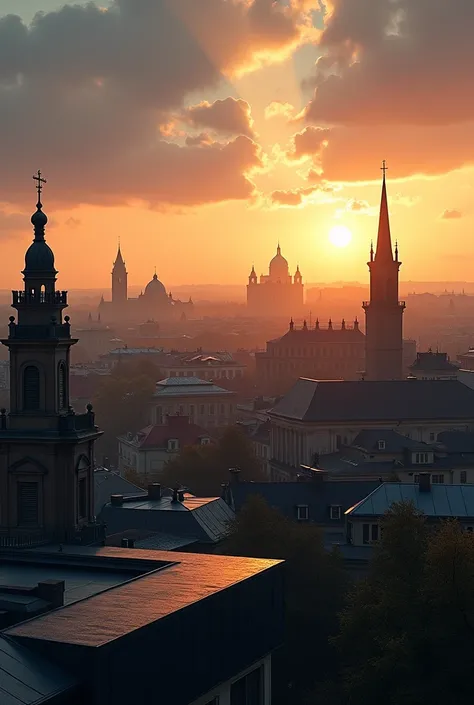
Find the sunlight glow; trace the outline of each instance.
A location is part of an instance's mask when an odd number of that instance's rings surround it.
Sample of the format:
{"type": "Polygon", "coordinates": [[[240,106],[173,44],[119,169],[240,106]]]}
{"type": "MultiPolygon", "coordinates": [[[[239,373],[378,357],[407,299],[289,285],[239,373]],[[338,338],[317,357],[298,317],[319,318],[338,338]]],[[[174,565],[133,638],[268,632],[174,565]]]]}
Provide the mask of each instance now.
{"type": "Polygon", "coordinates": [[[345,247],[350,243],[352,238],[352,234],[350,230],[346,226],[342,225],[336,225],[331,228],[329,235],[329,239],[331,243],[335,246],[340,248],[345,247]]]}

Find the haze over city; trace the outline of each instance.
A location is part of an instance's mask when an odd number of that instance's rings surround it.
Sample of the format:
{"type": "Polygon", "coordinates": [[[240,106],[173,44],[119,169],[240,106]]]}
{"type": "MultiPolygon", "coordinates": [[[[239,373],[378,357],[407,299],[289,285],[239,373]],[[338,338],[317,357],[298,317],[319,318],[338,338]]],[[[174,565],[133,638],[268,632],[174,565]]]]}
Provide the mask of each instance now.
{"type": "Polygon", "coordinates": [[[23,224],[31,209],[30,175],[41,165],[48,179],[49,240],[61,262],[60,276],[72,288],[106,288],[120,236],[132,285],[143,287],[156,269],[167,285],[244,283],[253,262],[260,275],[279,241],[289,262],[302,265],[306,282],[365,281],[368,250],[376,230],[382,159],[387,159],[391,217],[404,263],[401,280],[472,280],[473,106],[470,85],[472,3],[462,0],[443,3],[380,0],[370,12],[364,3],[297,0],[239,2],[176,0],[60,4],[54,0],[4,0],[0,3],[1,133],[0,157],[5,167],[0,210],[3,288],[13,287],[30,234],[23,224]]]}

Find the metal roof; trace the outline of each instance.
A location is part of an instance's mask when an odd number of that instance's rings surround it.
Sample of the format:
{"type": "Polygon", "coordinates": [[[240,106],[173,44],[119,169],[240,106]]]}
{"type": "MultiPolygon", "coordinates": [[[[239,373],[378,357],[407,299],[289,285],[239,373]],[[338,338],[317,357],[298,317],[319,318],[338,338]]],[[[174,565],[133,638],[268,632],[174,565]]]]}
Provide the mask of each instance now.
{"type": "Polygon", "coordinates": [[[69,675],[39,656],[15,643],[4,635],[0,635],[0,705],[33,705],[41,703],[46,703],[62,693],[76,687],[76,681],[69,675]]]}
{"type": "Polygon", "coordinates": [[[416,509],[428,517],[439,518],[449,518],[474,519],[474,485],[465,484],[457,485],[431,484],[429,491],[420,491],[418,484],[410,483],[384,483],[377,488],[367,497],[346,512],[349,517],[381,516],[395,503],[405,501],[411,501],[416,509]]]}
{"type": "Polygon", "coordinates": [[[226,395],[235,396],[235,392],[230,391],[218,386],[209,381],[202,380],[196,377],[170,377],[156,383],[156,390],[153,396],[158,397],[200,395],[198,396],[210,395],[226,395]]]}
{"type": "Polygon", "coordinates": [[[470,421],[474,419],[474,390],[456,380],[416,380],[376,381],[356,381],[318,380],[301,378],[273,409],[269,414],[272,417],[282,417],[307,422],[319,422],[338,421],[345,422],[378,421],[395,421],[425,419],[465,419],[470,421]]]}

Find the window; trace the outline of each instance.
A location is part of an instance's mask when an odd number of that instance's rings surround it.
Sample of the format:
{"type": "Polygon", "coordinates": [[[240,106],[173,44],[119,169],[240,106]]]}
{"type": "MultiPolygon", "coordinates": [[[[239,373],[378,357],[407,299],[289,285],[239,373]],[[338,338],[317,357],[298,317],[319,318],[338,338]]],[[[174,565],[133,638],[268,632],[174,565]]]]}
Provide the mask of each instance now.
{"type": "Polygon", "coordinates": [[[78,485],[78,517],[83,518],[87,517],[87,487],[86,483],[87,481],[85,477],[84,477],[79,480],[78,485]]]}
{"type": "Polygon", "coordinates": [[[168,442],[168,451],[174,451],[178,450],[179,446],[179,441],[176,439],[169,439],[168,442]]]}
{"type": "Polygon", "coordinates": [[[23,409],[27,411],[34,411],[40,409],[40,377],[38,367],[31,365],[26,367],[25,368],[23,374],[23,409]]]}
{"type": "Polygon", "coordinates": [[[377,446],[378,444],[378,450],[385,450],[386,446],[386,442],[383,440],[379,440],[377,446]]]}
{"type": "Polygon", "coordinates": [[[201,445],[209,445],[210,443],[210,438],[206,437],[202,437],[204,438],[201,438],[201,445]]]}
{"type": "Polygon", "coordinates": [[[230,701],[230,705],[263,705],[263,668],[259,667],[231,685],[230,701]]]}
{"type": "Polygon", "coordinates": [[[300,521],[305,521],[309,519],[309,509],[308,505],[297,505],[296,510],[297,519],[300,521]]]}
{"type": "Polygon", "coordinates": [[[363,524],[363,544],[367,544],[369,543],[370,529],[370,525],[368,524],[363,524]]]}
{"type": "Polygon", "coordinates": [[[60,362],[58,370],[58,397],[59,409],[61,410],[66,408],[66,367],[64,362],[60,362]]]}
{"type": "Polygon", "coordinates": [[[179,415],[184,415],[184,407],[183,405],[179,405],[179,415]]]}
{"type": "Polygon", "coordinates": [[[341,435],[336,435],[336,448],[338,449],[340,448],[342,444],[342,440],[341,435]]]}
{"type": "Polygon", "coordinates": [[[210,404],[209,407],[209,413],[210,415],[214,415],[215,411],[215,407],[214,404],[210,404]]]}
{"type": "Polygon", "coordinates": [[[378,524],[372,524],[371,529],[371,541],[373,542],[378,541],[379,535],[379,528],[378,524]]]}
{"type": "Polygon", "coordinates": [[[205,407],[204,405],[200,405],[199,410],[200,415],[204,415],[205,413],[205,407]]]}
{"type": "Polygon", "coordinates": [[[341,506],[334,505],[330,505],[330,516],[331,520],[339,520],[341,517],[341,506]]]}
{"type": "Polygon", "coordinates": [[[225,414],[225,406],[226,405],[222,404],[220,406],[220,414],[223,415],[225,414]]]}
{"type": "Polygon", "coordinates": [[[192,417],[194,416],[195,412],[195,407],[194,405],[190,405],[189,408],[189,416],[192,417]]]}
{"type": "Polygon", "coordinates": [[[38,526],[38,482],[18,482],[18,526],[38,526]]]}
{"type": "Polygon", "coordinates": [[[431,480],[433,484],[444,484],[444,474],[435,474],[431,476],[431,480]]]}
{"type": "Polygon", "coordinates": [[[460,483],[464,484],[467,483],[467,472],[465,471],[461,471],[460,474],[460,483]]]}
{"type": "Polygon", "coordinates": [[[428,464],[429,462],[429,454],[425,452],[420,452],[422,453],[415,453],[415,463],[418,464],[428,464]]]}
{"type": "Polygon", "coordinates": [[[429,440],[430,442],[434,442],[435,440],[435,434],[434,432],[430,432],[429,435],[429,440]]]}

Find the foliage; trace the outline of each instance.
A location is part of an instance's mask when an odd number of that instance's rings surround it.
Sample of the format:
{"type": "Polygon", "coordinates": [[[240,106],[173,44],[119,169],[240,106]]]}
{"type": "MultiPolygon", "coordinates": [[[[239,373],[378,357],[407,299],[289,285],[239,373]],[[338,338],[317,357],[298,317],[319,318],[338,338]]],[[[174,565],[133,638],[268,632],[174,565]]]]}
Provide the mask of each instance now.
{"type": "Polygon", "coordinates": [[[114,460],[117,456],[117,437],[129,431],[135,432],[147,424],[149,409],[148,405],[154,390],[154,386],[159,376],[159,372],[153,363],[146,360],[141,361],[120,363],[115,367],[110,375],[103,378],[94,399],[94,408],[98,425],[104,431],[104,435],[99,441],[97,447],[98,452],[114,460]]]}
{"type": "Polygon", "coordinates": [[[221,433],[217,443],[209,445],[186,447],[181,450],[179,454],[168,463],[163,472],[161,482],[165,485],[172,487],[179,485],[189,488],[192,493],[203,496],[219,495],[221,491],[221,484],[229,482],[229,468],[236,468],[240,469],[240,476],[245,480],[261,480],[261,471],[259,462],[254,453],[252,444],[239,427],[235,426],[229,426],[221,433]]]}
{"type": "Polygon", "coordinates": [[[273,701],[288,704],[300,705],[302,694],[317,679],[327,675],[335,658],[327,638],[337,630],[337,613],[341,607],[346,586],[346,579],[339,556],[324,550],[321,530],[315,524],[305,524],[287,519],[258,496],[250,498],[232,524],[230,535],[222,551],[228,554],[267,558],[285,559],[285,599],[287,611],[285,645],[275,656],[274,665],[275,680],[273,701]]]}
{"type": "MultiPolygon", "coordinates": [[[[384,518],[382,539],[374,557],[368,577],[351,591],[345,610],[341,613],[340,632],[334,642],[340,654],[342,686],[335,680],[332,688],[326,683],[328,691],[327,703],[358,705],[375,705],[383,701],[388,705],[416,705],[427,702],[431,705],[460,705],[470,700],[474,654],[474,538],[455,521],[445,522],[435,529],[426,525],[422,516],[408,503],[394,504],[384,518]]],[[[322,695],[318,691],[311,702],[317,703],[322,695]]]]}

